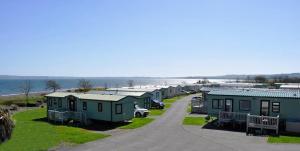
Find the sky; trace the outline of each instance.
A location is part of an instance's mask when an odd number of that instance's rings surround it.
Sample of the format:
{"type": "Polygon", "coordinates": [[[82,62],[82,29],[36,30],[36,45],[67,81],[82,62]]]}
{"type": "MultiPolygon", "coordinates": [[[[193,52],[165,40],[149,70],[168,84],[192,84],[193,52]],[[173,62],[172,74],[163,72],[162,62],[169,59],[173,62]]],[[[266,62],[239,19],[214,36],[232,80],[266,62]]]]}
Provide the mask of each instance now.
{"type": "Polygon", "coordinates": [[[84,1],[79,0],[1,0],[0,5],[0,75],[61,76],[87,76],[98,77],[117,76],[204,76],[234,74],[264,74],[300,72],[300,1],[296,0],[183,0],[91,0],[84,1]]]}

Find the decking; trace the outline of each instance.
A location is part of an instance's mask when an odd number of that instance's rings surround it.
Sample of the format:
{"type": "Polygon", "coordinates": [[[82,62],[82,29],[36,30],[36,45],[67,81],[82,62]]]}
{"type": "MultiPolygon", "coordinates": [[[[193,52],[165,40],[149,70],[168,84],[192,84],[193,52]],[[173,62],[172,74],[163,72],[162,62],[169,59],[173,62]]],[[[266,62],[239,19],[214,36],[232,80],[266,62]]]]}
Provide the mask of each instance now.
{"type": "Polygon", "coordinates": [[[248,114],[247,117],[247,129],[246,131],[248,135],[249,131],[249,128],[256,128],[261,129],[261,133],[264,129],[268,129],[275,130],[277,135],[279,134],[279,116],[275,117],[266,116],[262,116],[252,115],[248,114]]]}
{"type": "Polygon", "coordinates": [[[277,135],[278,135],[279,131],[279,116],[275,117],[265,116],[252,115],[244,113],[234,112],[227,112],[221,111],[220,113],[219,111],[219,116],[218,121],[219,119],[219,124],[221,125],[224,123],[246,123],[246,133],[248,134],[250,129],[253,128],[260,129],[261,131],[261,132],[265,129],[275,130],[277,135]]]}
{"type": "Polygon", "coordinates": [[[88,123],[87,122],[86,112],[85,114],[85,112],[81,112],[67,111],[49,110],[48,111],[48,119],[49,121],[60,122],[63,124],[65,121],[72,120],[78,121],[84,124],[88,123]]]}
{"type": "Polygon", "coordinates": [[[237,122],[240,123],[246,122],[247,118],[247,114],[245,113],[233,112],[229,112],[221,111],[219,114],[219,123],[237,122]]]}

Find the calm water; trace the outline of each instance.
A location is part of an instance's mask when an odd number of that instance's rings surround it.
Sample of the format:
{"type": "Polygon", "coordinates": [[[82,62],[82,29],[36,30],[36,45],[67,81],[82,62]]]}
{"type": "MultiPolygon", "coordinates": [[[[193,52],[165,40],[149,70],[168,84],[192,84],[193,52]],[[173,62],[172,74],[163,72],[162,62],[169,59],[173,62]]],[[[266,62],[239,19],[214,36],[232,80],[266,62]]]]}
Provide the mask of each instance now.
{"type": "MultiPolygon", "coordinates": [[[[134,85],[163,85],[164,83],[171,84],[178,84],[187,83],[189,84],[194,83],[199,80],[197,79],[175,79],[155,78],[89,78],[86,80],[90,80],[94,87],[103,87],[106,85],[109,87],[117,87],[128,86],[127,81],[130,80],[134,80],[134,85]]],[[[45,86],[45,82],[50,79],[0,79],[0,95],[20,94],[20,85],[26,80],[30,80],[32,84],[32,92],[42,92],[46,91],[45,86]]],[[[74,88],[78,87],[78,83],[79,79],[75,79],[73,78],[71,79],[53,79],[55,80],[60,84],[62,89],[67,89],[74,88]]]]}

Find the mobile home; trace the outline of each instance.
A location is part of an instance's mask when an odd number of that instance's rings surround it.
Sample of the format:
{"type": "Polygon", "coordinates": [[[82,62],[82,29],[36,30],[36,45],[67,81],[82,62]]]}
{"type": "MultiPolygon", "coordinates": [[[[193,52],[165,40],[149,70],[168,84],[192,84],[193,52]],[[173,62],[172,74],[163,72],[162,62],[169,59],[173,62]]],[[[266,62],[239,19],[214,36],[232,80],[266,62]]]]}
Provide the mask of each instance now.
{"type": "Polygon", "coordinates": [[[158,88],[127,88],[123,87],[125,88],[110,88],[106,90],[110,91],[125,92],[147,92],[152,94],[151,99],[154,100],[162,101],[162,95],[160,91],[159,92],[158,88]]]}
{"type": "Polygon", "coordinates": [[[140,107],[148,109],[151,108],[151,100],[152,94],[148,92],[134,92],[118,91],[90,91],[86,93],[93,94],[112,95],[127,96],[130,96],[136,98],[134,101],[135,101],[134,104],[139,106],[140,107]]]}
{"type": "Polygon", "coordinates": [[[300,91],[291,91],[260,89],[220,89],[218,90],[211,90],[206,96],[208,115],[218,117],[219,121],[232,121],[249,122],[252,118],[262,119],[260,120],[265,122],[258,123],[251,123],[259,126],[277,126],[278,131],[279,120],[283,124],[287,131],[293,131],[300,132],[300,126],[299,128],[300,118],[300,91]],[[276,116],[277,120],[274,118],[276,116]]]}
{"type": "Polygon", "coordinates": [[[134,117],[134,102],[138,100],[136,98],[128,96],[112,95],[87,94],[79,93],[55,92],[50,94],[46,95],[47,101],[47,115],[49,120],[58,121],[64,122],[70,120],[74,120],[86,123],[90,120],[97,120],[114,122],[118,122],[130,120],[134,117]]]}

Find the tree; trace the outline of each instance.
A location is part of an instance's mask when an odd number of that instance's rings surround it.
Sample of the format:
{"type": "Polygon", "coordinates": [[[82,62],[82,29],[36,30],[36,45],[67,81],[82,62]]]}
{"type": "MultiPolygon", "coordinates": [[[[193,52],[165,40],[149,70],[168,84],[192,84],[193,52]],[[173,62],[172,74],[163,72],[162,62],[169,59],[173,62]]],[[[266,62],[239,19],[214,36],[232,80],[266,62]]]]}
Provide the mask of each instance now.
{"type": "Polygon", "coordinates": [[[78,85],[79,89],[80,89],[85,92],[86,92],[92,89],[92,85],[90,81],[88,80],[82,79],[80,80],[79,81],[78,85]]]}
{"type": "Polygon", "coordinates": [[[209,82],[210,81],[206,78],[203,78],[202,83],[203,84],[208,84],[209,82]]]}
{"type": "Polygon", "coordinates": [[[104,88],[105,90],[108,89],[108,84],[106,83],[104,83],[104,88]]]}
{"type": "Polygon", "coordinates": [[[20,89],[23,94],[24,94],[26,98],[25,102],[26,100],[26,107],[28,104],[29,99],[28,101],[28,99],[30,92],[32,88],[32,85],[30,80],[28,80],[24,81],[20,86],[20,89]]]}
{"type": "Polygon", "coordinates": [[[0,107],[0,141],[2,142],[10,138],[14,127],[15,126],[12,119],[11,120],[11,116],[8,110],[6,109],[4,109],[0,107]]]}
{"type": "Polygon", "coordinates": [[[246,80],[246,82],[249,82],[247,83],[251,82],[251,79],[249,75],[247,75],[246,80]]]}
{"type": "Polygon", "coordinates": [[[132,80],[128,80],[127,82],[129,87],[133,87],[134,85],[134,81],[132,80]]]}
{"type": "Polygon", "coordinates": [[[199,80],[195,83],[198,84],[202,84],[202,82],[203,81],[199,80]]]}
{"type": "Polygon", "coordinates": [[[268,80],[263,76],[256,76],[255,78],[255,82],[260,83],[264,83],[268,80]]]}
{"type": "Polygon", "coordinates": [[[53,92],[57,92],[55,91],[61,88],[59,84],[54,80],[49,80],[47,81],[46,82],[46,89],[48,90],[52,90],[53,92]]]}

